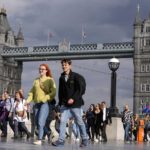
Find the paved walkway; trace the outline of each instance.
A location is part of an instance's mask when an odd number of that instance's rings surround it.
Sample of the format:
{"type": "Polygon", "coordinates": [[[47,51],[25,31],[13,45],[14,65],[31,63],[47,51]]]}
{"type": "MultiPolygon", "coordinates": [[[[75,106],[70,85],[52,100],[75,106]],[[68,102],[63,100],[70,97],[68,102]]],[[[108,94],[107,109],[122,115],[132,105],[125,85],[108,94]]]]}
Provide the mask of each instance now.
{"type": "Polygon", "coordinates": [[[124,142],[120,141],[110,141],[105,144],[103,143],[99,143],[89,144],[88,147],[84,148],[79,148],[79,143],[76,142],[76,143],[72,141],[72,142],[67,141],[64,147],[54,147],[49,143],[46,141],[44,142],[42,146],[33,145],[32,143],[33,141],[33,139],[32,139],[28,141],[25,139],[20,139],[16,140],[10,139],[2,139],[4,138],[0,139],[0,150],[56,150],[60,149],[69,150],[78,150],[82,149],[91,150],[150,150],[150,143],[136,143],[124,144],[124,142]]]}

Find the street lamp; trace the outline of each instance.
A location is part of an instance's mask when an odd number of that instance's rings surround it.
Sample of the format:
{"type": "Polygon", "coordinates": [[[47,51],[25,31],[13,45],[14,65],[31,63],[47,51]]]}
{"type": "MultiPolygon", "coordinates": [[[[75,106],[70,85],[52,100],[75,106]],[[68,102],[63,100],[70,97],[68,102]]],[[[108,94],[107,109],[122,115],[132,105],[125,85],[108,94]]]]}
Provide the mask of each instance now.
{"type": "Polygon", "coordinates": [[[111,116],[114,117],[118,117],[120,116],[118,110],[118,108],[116,106],[116,81],[117,75],[116,71],[119,67],[120,63],[118,59],[114,58],[110,59],[110,60],[108,64],[109,67],[112,72],[111,75],[111,93],[110,108],[111,116]]]}

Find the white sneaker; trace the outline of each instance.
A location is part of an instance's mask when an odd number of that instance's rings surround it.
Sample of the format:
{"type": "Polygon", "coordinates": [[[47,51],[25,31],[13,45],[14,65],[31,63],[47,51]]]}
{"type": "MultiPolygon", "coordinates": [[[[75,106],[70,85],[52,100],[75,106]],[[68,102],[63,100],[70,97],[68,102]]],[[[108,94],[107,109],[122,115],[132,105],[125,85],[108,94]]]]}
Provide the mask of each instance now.
{"type": "Polygon", "coordinates": [[[42,145],[42,141],[40,140],[38,140],[32,143],[35,145],[42,145]]]}
{"type": "Polygon", "coordinates": [[[81,140],[78,138],[76,138],[75,141],[78,142],[81,140]]]}
{"type": "Polygon", "coordinates": [[[96,142],[99,142],[99,140],[97,139],[93,140],[96,142]]]}

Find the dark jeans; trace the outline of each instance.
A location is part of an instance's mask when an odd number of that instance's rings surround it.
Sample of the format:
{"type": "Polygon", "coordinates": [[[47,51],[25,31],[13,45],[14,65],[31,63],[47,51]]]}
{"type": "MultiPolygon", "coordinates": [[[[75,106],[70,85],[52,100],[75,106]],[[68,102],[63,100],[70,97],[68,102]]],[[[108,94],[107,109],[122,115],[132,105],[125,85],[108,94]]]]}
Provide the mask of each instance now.
{"type": "Polygon", "coordinates": [[[100,135],[100,128],[101,130],[100,122],[99,124],[95,124],[95,130],[96,138],[97,140],[100,135]]]}
{"type": "Polygon", "coordinates": [[[31,135],[34,136],[35,128],[35,114],[34,113],[30,113],[31,126],[31,135]]]}
{"type": "Polygon", "coordinates": [[[18,131],[25,132],[28,136],[29,132],[26,126],[25,127],[25,122],[19,122],[16,120],[14,120],[14,136],[18,136],[18,132],[20,132],[18,131]]]}
{"type": "Polygon", "coordinates": [[[148,141],[147,136],[149,130],[150,132],[150,128],[146,127],[144,129],[144,139],[142,140],[147,141],[148,141]]]}
{"type": "Polygon", "coordinates": [[[107,141],[106,128],[107,125],[106,122],[103,122],[102,129],[102,139],[106,142],[107,141]]]}
{"type": "Polygon", "coordinates": [[[5,108],[4,110],[0,112],[0,122],[3,122],[4,119],[5,121],[8,117],[9,113],[5,108]]]}
{"type": "Polygon", "coordinates": [[[2,121],[2,133],[5,135],[7,135],[7,125],[9,121],[9,125],[14,132],[14,129],[13,118],[11,117],[6,116],[8,117],[2,121]]]}
{"type": "Polygon", "coordinates": [[[136,141],[137,141],[137,137],[138,129],[134,130],[133,129],[133,133],[135,140],[136,141]]]}
{"type": "Polygon", "coordinates": [[[94,139],[94,135],[95,131],[94,127],[95,129],[94,124],[93,122],[93,124],[89,123],[87,126],[87,133],[89,137],[89,139],[95,140],[94,139]]]}

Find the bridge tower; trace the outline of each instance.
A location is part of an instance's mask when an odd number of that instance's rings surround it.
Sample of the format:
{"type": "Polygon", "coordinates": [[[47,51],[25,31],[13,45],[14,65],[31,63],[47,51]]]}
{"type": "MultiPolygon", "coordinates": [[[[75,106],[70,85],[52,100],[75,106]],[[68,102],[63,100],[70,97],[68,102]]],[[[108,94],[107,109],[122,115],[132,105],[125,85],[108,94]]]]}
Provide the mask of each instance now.
{"type": "Polygon", "coordinates": [[[142,109],[147,105],[150,105],[150,14],[148,18],[143,21],[141,20],[139,8],[140,8],[138,4],[134,25],[134,35],[133,39],[134,47],[134,54],[133,58],[134,68],[134,94],[133,107],[134,113],[142,113],[142,109]]]}
{"type": "Polygon", "coordinates": [[[19,30],[17,36],[16,36],[11,28],[9,23],[7,17],[6,9],[2,8],[0,10],[0,93],[1,95],[4,90],[9,90],[7,91],[11,94],[14,94],[14,91],[20,88],[21,84],[22,63],[23,62],[18,62],[14,61],[14,58],[5,58],[1,57],[2,49],[5,47],[19,47],[23,46],[24,42],[24,39],[23,34],[21,30],[21,27],[19,30]]]}

